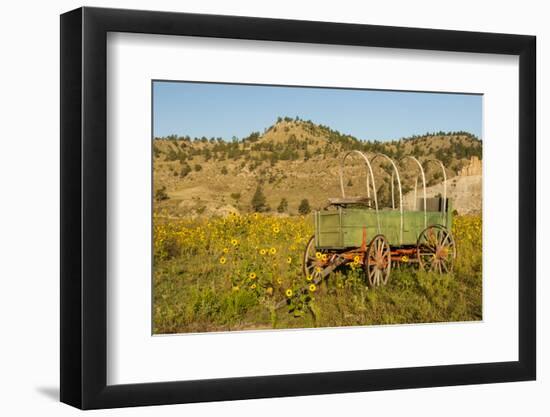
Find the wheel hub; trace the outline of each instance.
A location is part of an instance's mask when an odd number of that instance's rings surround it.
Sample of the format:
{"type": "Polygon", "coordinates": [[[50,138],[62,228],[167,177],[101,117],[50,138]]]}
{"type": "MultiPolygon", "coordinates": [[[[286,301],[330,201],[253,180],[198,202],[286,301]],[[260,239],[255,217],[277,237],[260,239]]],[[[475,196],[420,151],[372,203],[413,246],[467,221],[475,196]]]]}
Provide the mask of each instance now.
{"type": "Polygon", "coordinates": [[[448,255],[448,248],[446,247],[438,247],[435,254],[437,259],[446,259],[448,255]]]}
{"type": "Polygon", "coordinates": [[[385,261],[381,255],[376,261],[376,263],[375,264],[378,269],[384,269],[385,265],[385,261]]]}

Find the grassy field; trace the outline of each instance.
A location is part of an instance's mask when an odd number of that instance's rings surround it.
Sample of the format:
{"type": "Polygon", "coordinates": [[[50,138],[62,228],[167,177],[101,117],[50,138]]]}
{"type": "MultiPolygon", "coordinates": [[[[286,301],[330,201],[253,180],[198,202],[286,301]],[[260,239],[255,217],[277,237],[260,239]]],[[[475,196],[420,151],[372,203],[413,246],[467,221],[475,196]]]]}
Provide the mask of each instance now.
{"type": "Polygon", "coordinates": [[[388,286],[368,289],[360,267],[347,266],[330,275],[322,284],[315,286],[301,273],[301,261],[306,243],[314,231],[310,217],[283,217],[254,214],[197,220],[173,219],[162,213],[156,213],[154,219],[154,294],[153,315],[154,334],[263,329],[295,328],[482,320],[482,257],[481,216],[455,216],[453,230],[458,252],[454,273],[447,275],[432,274],[418,271],[414,265],[393,268],[388,286]]]}

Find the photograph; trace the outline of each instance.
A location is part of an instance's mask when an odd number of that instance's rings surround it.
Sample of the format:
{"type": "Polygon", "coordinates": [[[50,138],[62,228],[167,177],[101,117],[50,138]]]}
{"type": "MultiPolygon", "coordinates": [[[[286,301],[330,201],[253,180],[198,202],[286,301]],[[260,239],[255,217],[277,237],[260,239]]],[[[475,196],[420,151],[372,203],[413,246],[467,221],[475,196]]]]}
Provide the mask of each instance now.
{"type": "Polygon", "coordinates": [[[483,95],[470,93],[423,92],[299,86],[262,85],[160,80],[152,80],[152,159],[153,335],[166,334],[481,321],[482,317],[482,111],[483,95]]]}

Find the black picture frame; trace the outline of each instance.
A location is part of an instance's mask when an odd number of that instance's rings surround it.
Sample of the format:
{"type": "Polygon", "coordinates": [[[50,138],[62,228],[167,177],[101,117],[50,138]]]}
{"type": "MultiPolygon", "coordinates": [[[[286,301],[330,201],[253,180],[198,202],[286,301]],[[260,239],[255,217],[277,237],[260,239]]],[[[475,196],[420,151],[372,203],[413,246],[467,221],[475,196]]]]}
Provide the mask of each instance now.
{"type": "Polygon", "coordinates": [[[89,409],[321,394],[534,380],[536,376],[536,122],[536,38],[532,36],[272,19],[84,7],[61,15],[61,306],[60,310],[61,330],[61,401],[82,409],[89,409]],[[519,307],[519,361],[504,362],[265,376],[107,386],[107,284],[106,262],[107,228],[107,180],[106,41],[108,32],[122,32],[328,44],[517,55],[519,59],[519,307]]]}

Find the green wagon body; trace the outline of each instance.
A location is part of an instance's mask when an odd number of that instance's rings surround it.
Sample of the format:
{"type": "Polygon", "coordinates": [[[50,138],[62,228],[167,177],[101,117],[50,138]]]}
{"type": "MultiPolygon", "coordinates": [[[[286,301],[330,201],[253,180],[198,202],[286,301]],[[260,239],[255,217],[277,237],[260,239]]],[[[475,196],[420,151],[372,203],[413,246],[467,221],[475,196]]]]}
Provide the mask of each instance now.
{"type": "Polygon", "coordinates": [[[447,199],[446,212],[436,211],[434,206],[440,206],[442,199],[430,199],[425,219],[424,210],[408,211],[403,211],[403,230],[401,234],[401,211],[391,209],[383,209],[378,211],[378,221],[376,210],[363,207],[339,207],[335,210],[314,211],[315,233],[315,246],[320,249],[340,250],[360,247],[364,242],[368,243],[375,235],[383,234],[390,245],[396,247],[400,246],[415,245],[420,234],[429,225],[440,225],[450,228],[452,224],[452,203],[447,199]]]}

